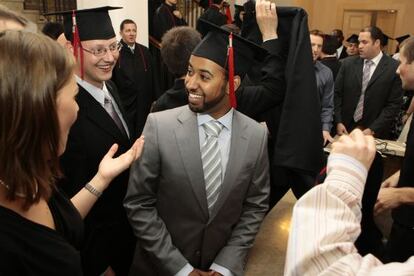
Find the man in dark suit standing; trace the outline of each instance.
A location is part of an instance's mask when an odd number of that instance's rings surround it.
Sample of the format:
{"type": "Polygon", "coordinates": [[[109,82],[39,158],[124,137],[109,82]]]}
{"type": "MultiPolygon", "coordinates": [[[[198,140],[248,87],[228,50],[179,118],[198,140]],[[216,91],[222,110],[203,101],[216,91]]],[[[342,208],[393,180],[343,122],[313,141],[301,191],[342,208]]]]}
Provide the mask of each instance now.
{"type": "MultiPolygon", "coordinates": [[[[268,207],[269,185],[269,165],[267,155],[267,131],[263,126],[235,110],[229,95],[233,95],[230,87],[233,83],[236,90],[240,84],[241,78],[250,67],[255,55],[263,49],[235,35],[233,36],[234,58],[234,81],[231,73],[232,65],[227,66],[228,33],[220,29],[210,32],[194,50],[189,62],[188,72],[185,82],[188,93],[189,105],[165,111],[150,114],[144,130],[147,142],[141,161],[134,164],[125,203],[129,218],[138,238],[135,269],[130,272],[134,275],[242,275],[246,256],[268,207]]],[[[275,4],[258,0],[256,6],[257,16],[261,18],[259,24],[264,31],[263,37],[270,42],[276,40],[276,13],[275,4]]]]}
{"type": "MultiPolygon", "coordinates": [[[[119,48],[108,12],[112,7],[99,8],[75,11],[76,22],[74,27],[72,16],[72,11],[64,12],[64,22],[65,36],[72,42],[77,60],[76,74],[79,91],[76,99],[79,106],[78,116],[69,133],[66,150],[61,159],[61,166],[66,177],[61,187],[70,197],[77,193],[97,171],[101,160],[108,150],[114,143],[118,144],[118,154],[122,154],[130,148],[131,144],[130,140],[131,130],[129,126],[115,85],[110,81],[114,67],[119,55],[119,48]],[[73,28],[78,32],[72,33],[73,28]]],[[[85,219],[85,237],[81,252],[83,271],[85,275],[100,275],[108,269],[113,270],[118,275],[127,275],[135,246],[135,240],[122,205],[122,201],[126,191],[128,181],[129,171],[127,170],[114,179],[104,192],[100,191],[95,187],[89,191],[99,198],[85,219]]]]}
{"type": "Polygon", "coordinates": [[[365,134],[372,134],[380,138],[387,138],[393,121],[402,103],[402,92],[401,81],[396,72],[399,63],[381,52],[381,42],[383,35],[382,31],[376,27],[366,27],[359,34],[359,56],[355,56],[344,60],[338,74],[335,85],[335,117],[337,124],[337,134],[341,135],[348,132],[357,127],[362,129],[365,134]]]}
{"type": "Polygon", "coordinates": [[[339,60],[346,58],[348,55],[346,50],[347,48],[343,45],[344,37],[342,30],[338,29],[334,29],[332,32],[332,36],[334,36],[337,40],[337,46],[336,55],[339,60]]]}
{"type": "Polygon", "coordinates": [[[152,103],[156,98],[158,87],[157,82],[157,78],[154,72],[152,57],[147,47],[136,42],[137,34],[137,25],[132,19],[124,19],[120,26],[120,34],[122,38],[120,52],[118,60],[114,68],[112,79],[118,88],[121,101],[126,112],[127,119],[130,123],[132,127],[132,139],[140,136],[152,103]]]}
{"type": "MultiPolygon", "coordinates": [[[[371,135],[380,138],[387,138],[390,132],[393,121],[399,110],[402,103],[402,90],[401,81],[396,72],[399,63],[381,52],[381,42],[383,38],[382,31],[376,27],[365,27],[359,34],[359,56],[353,56],[343,60],[335,84],[335,114],[338,135],[346,134],[356,128],[360,128],[364,134],[371,135]]],[[[369,173],[362,203],[362,218],[361,223],[362,231],[356,245],[361,254],[371,253],[381,258],[382,250],[381,235],[373,220],[373,210],[380,186],[383,168],[379,154],[374,161],[369,173]]]]}

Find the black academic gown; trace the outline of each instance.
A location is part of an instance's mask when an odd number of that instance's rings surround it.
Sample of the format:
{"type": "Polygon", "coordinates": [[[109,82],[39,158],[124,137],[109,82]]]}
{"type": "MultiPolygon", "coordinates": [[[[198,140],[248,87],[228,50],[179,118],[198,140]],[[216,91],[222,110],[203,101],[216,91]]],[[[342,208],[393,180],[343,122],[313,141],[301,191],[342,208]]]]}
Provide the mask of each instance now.
{"type": "MultiPolygon", "coordinates": [[[[306,187],[294,194],[299,196],[312,187],[316,176],[323,164],[323,148],[322,131],[320,117],[320,105],[313,65],[306,12],[302,8],[277,7],[279,21],[278,28],[279,41],[287,54],[287,59],[285,71],[286,90],[283,102],[270,110],[262,113],[263,118],[266,122],[270,132],[269,150],[271,166],[271,182],[273,190],[279,190],[283,187],[294,187],[299,183],[306,187]]],[[[262,38],[255,19],[254,8],[254,3],[250,1],[244,4],[245,13],[242,31],[243,36],[257,43],[261,42],[262,38]]],[[[278,201],[284,192],[279,195],[271,196],[272,205],[278,201]]],[[[253,81],[257,81],[253,76],[253,81]]]]}
{"type": "Polygon", "coordinates": [[[174,86],[168,90],[161,96],[155,102],[152,107],[152,112],[156,112],[174,108],[188,104],[188,96],[185,88],[184,79],[175,79],[174,86]]]}
{"type": "Polygon", "coordinates": [[[153,60],[148,48],[140,44],[136,43],[134,52],[132,52],[125,42],[121,41],[122,45],[119,58],[115,67],[114,67],[112,79],[118,88],[120,98],[126,113],[126,116],[132,126],[131,141],[140,136],[144,126],[151,107],[152,102],[156,99],[157,92],[158,90],[157,77],[154,72],[153,60]]]}
{"type": "MultiPolygon", "coordinates": [[[[126,275],[132,260],[135,244],[135,238],[129,225],[123,205],[123,201],[128,183],[129,171],[128,169],[113,180],[92,208],[85,219],[85,239],[81,251],[83,269],[85,275],[98,275],[104,272],[108,265],[114,269],[117,275],[126,275]]],[[[76,99],[79,106],[78,117],[71,129],[69,134],[65,153],[61,156],[61,165],[65,178],[60,185],[67,195],[71,197],[84,187],[93,177],[97,172],[100,161],[114,143],[118,143],[119,147],[115,157],[127,151],[131,145],[130,139],[120,130],[107,112],[83,87],[79,86],[79,92],[76,99]]],[[[125,119],[125,114],[114,84],[107,82],[108,89],[120,108],[125,119]]]]}
{"type": "Polygon", "coordinates": [[[153,37],[160,41],[164,33],[171,29],[172,28],[178,26],[183,26],[187,25],[186,21],[175,16],[173,13],[176,8],[175,6],[170,6],[164,3],[162,3],[158,8],[155,13],[153,19],[153,37]]]}
{"type": "Polygon", "coordinates": [[[196,28],[198,32],[204,36],[207,34],[208,30],[206,30],[205,25],[199,23],[201,18],[215,25],[220,26],[225,25],[227,22],[227,17],[223,14],[222,14],[217,6],[212,5],[212,6],[207,9],[199,18],[197,22],[196,28]]]}

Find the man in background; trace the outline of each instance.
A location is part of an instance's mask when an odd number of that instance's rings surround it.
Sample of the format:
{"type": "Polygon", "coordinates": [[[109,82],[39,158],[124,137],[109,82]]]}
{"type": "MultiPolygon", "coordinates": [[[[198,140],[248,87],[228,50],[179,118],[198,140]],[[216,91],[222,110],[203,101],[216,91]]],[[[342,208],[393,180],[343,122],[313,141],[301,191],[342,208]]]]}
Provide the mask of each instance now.
{"type": "Polygon", "coordinates": [[[167,66],[170,73],[174,75],[175,79],[173,87],[169,89],[154,102],[151,111],[155,112],[182,106],[188,104],[188,96],[185,87],[184,80],[188,70],[188,61],[194,49],[201,40],[201,35],[194,28],[186,26],[182,26],[178,27],[175,27],[165,33],[161,42],[161,56],[167,66]]]}
{"type": "Polygon", "coordinates": [[[112,80],[118,88],[121,101],[126,113],[126,118],[132,126],[132,133],[131,138],[134,140],[141,135],[145,122],[150,110],[152,102],[155,100],[158,90],[157,77],[154,72],[152,57],[147,47],[136,42],[137,34],[137,25],[132,19],[124,19],[120,25],[121,47],[118,60],[113,71],[112,80]]]}
{"type": "Polygon", "coordinates": [[[314,65],[317,84],[317,88],[319,96],[321,107],[321,111],[322,135],[324,140],[324,144],[334,141],[330,134],[332,128],[333,120],[334,102],[333,104],[334,86],[334,82],[332,72],[329,68],[321,63],[318,59],[321,55],[321,52],[323,45],[324,40],[323,39],[324,34],[318,30],[311,30],[310,33],[310,39],[312,50],[312,54],[314,65]]]}
{"type": "Polygon", "coordinates": [[[332,34],[337,40],[337,46],[336,55],[339,60],[346,58],[348,56],[346,51],[346,47],[343,44],[344,37],[343,34],[342,30],[338,29],[334,29],[332,32],[332,34]]]}

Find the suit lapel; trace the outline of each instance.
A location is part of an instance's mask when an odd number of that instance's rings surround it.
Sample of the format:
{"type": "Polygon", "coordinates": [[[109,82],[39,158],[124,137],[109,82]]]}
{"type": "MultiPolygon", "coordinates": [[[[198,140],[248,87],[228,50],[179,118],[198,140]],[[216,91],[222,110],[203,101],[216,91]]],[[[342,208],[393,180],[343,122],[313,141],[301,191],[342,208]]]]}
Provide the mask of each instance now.
{"type": "MultiPolygon", "coordinates": [[[[107,81],[106,84],[109,92],[115,101],[127,126],[130,138],[131,137],[133,137],[133,135],[132,131],[134,131],[128,119],[127,118],[126,113],[123,107],[123,105],[119,96],[118,91],[118,90],[114,88],[114,83],[110,81],[107,81]]],[[[120,130],[119,132],[124,136],[126,136],[120,130]]],[[[119,131],[118,127],[117,128],[119,131]]]]}
{"type": "Polygon", "coordinates": [[[199,139],[197,120],[195,114],[187,108],[178,116],[178,120],[181,124],[175,131],[175,133],[179,151],[190,182],[193,190],[203,214],[208,218],[209,214],[208,210],[203,169],[201,158],[199,139]]]}
{"type": "Polygon", "coordinates": [[[82,106],[82,110],[86,113],[86,115],[90,121],[94,122],[97,126],[107,133],[114,137],[116,141],[122,142],[123,144],[128,145],[130,144],[128,137],[125,136],[117,126],[111,117],[99,103],[81,86],[79,86],[78,101],[79,105],[82,106]]]}
{"type": "Polygon", "coordinates": [[[208,220],[211,221],[215,217],[222,206],[226,200],[230,193],[236,183],[236,179],[241,172],[241,168],[243,164],[247,150],[248,144],[248,138],[246,134],[247,130],[247,125],[243,124],[243,123],[237,111],[234,111],[232,126],[231,141],[230,152],[225,174],[218,199],[212,210],[210,219],[208,220]]]}
{"type": "Polygon", "coordinates": [[[378,79],[378,77],[382,75],[382,73],[386,68],[388,64],[388,62],[387,58],[385,54],[383,54],[383,57],[382,57],[373,74],[369,81],[368,85],[367,86],[367,91],[371,85],[378,79]]]}

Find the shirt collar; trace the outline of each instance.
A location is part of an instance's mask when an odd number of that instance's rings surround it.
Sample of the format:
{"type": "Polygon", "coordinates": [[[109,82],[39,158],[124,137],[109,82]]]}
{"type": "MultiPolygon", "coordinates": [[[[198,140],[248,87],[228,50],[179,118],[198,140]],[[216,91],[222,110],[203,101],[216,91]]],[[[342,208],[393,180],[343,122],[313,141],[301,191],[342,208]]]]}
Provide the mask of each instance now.
{"type": "MultiPolygon", "coordinates": [[[[231,129],[232,121],[234,110],[232,107],[226,114],[218,119],[217,120],[218,121],[227,129],[229,130],[231,129]]],[[[215,119],[208,114],[205,114],[197,113],[197,116],[198,126],[200,126],[207,122],[216,120],[217,119],[215,119]]]]}
{"type": "Polygon", "coordinates": [[[383,55],[382,51],[380,51],[380,52],[377,56],[370,60],[375,64],[375,66],[379,66],[378,65],[383,55]]]}
{"type": "Polygon", "coordinates": [[[76,75],[75,75],[77,83],[81,86],[97,101],[103,106],[104,104],[105,95],[109,96],[111,98],[108,90],[104,81],[103,86],[103,88],[101,89],[83,80],[76,75]]]}

